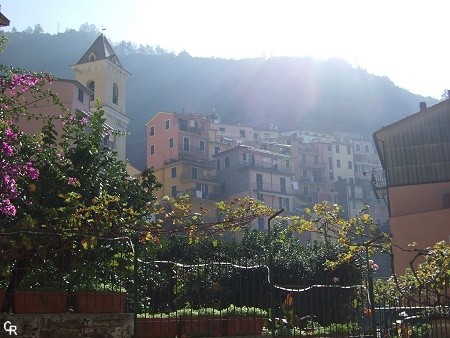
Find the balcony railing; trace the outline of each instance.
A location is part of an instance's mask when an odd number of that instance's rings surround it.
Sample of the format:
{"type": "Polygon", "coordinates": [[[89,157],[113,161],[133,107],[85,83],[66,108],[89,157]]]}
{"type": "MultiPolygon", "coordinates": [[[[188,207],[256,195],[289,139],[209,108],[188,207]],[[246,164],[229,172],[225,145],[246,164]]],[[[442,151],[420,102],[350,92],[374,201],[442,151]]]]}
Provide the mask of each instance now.
{"type": "Polygon", "coordinates": [[[216,179],[216,175],[214,175],[206,171],[203,173],[198,173],[196,177],[192,177],[192,173],[190,172],[185,172],[181,173],[180,177],[180,181],[184,182],[187,181],[191,180],[198,181],[205,181],[209,182],[214,183],[216,179]]]}
{"type": "Polygon", "coordinates": [[[375,194],[378,199],[383,199],[388,207],[388,210],[390,207],[389,201],[388,188],[387,181],[385,173],[380,174],[376,175],[372,172],[371,181],[372,187],[375,194]]]}
{"type": "Polygon", "coordinates": [[[253,190],[257,190],[261,192],[268,192],[280,194],[284,194],[288,195],[293,193],[293,191],[292,187],[287,185],[285,186],[276,184],[272,184],[267,182],[252,182],[252,186],[253,190]]]}
{"type": "Polygon", "coordinates": [[[288,167],[279,163],[275,163],[260,161],[240,161],[239,166],[240,167],[252,167],[271,170],[277,171],[285,173],[292,173],[292,167],[288,167]]]}

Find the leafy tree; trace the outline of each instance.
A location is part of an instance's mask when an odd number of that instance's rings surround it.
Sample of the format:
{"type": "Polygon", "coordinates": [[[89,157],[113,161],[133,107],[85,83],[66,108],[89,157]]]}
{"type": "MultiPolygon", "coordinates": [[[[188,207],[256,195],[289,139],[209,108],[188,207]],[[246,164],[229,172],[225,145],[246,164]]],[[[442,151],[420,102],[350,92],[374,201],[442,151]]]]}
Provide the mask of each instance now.
{"type": "Polygon", "coordinates": [[[33,34],[43,34],[44,32],[44,31],[41,25],[40,24],[36,24],[34,27],[33,32],[33,34]]]}

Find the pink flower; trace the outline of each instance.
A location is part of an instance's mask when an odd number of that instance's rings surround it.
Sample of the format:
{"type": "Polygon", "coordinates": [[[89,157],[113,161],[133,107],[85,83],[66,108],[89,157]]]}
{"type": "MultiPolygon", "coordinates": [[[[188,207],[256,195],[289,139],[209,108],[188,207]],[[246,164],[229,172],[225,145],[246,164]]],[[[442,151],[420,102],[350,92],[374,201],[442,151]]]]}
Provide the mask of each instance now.
{"type": "Polygon", "coordinates": [[[2,142],[0,148],[0,152],[2,152],[8,157],[12,155],[14,151],[13,147],[7,143],[6,142],[2,142]]]}
{"type": "Polygon", "coordinates": [[[16,209],[14,205],[12,205],[9,199],[1,199],[0,202],[0,213],[4,214],[8,216],[15,216],[16,214],[16,209]]]}
{"type": "Polygon", "coordinates": [[[334,277],[332,280],[334,284],[338,284],[339,282],[339,278],[338,277],[334,277]]]}
{"type": "Polygon", "coordinates": [[[77,178],[71,177],[69,177],[68,180],[67,184],[73,186],[79,186],[80,184],[80,183],[77,178]]]}
{"type": "Polygon", "coordinates": [[[89,120],[85,117],[83,117],[80,121],[80,125],[84,126],[85,125],[87,124],[89,120]]]}

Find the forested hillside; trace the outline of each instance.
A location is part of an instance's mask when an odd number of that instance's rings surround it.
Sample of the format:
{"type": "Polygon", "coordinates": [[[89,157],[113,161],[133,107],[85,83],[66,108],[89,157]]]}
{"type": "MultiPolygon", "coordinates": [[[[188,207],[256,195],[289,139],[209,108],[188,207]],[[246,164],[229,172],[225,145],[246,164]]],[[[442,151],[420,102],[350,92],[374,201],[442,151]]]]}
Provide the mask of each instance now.
{"type": "MultiPolygon", "coordinates": [[[[325,131],[338,130],[372,133],[376,129],[417,111],[421,100],[431,104],[435,101],[411,93],[398,87],[386,77],[373,76],[362,69],[356,69],[342,60],[317,60],[307,57],[290,58],[280,57],[267,59],[259,58],[238,60],[214,58],[193,58],[186,51],[176,55],[155,46],[136,46],[128,42],[115,43],[110,41],[125,69],[132,74],[128,83],[127,111],[131,119],[127,149],[129,161],[139,168],[145,167],[145,139],[144,124],[158,111],[192,112],[205,113],[215,110],[224,122],[254,124],[274,123],[279,125],[281,131],[297,128],[313,128],[325,131]]],[[[61,78],[73,79],[74,75],[70,65],[75,64],[100,33],[85,27],[79,31],[71,30],[54,35],[45,34],[38,30],[22,32],[5,33],[10,41],[0,59],[0,63],[38,71],[46,70],[61,78]]]]}

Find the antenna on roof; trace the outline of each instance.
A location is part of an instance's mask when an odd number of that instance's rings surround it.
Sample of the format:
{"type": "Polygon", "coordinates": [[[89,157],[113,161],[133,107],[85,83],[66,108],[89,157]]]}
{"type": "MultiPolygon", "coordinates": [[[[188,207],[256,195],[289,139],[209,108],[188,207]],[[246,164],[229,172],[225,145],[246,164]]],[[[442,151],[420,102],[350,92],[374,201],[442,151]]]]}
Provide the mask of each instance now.
{"type": "Polygon", "coordinates": [[[103,32],[106,31],[106,27],[105,29],[103,26],[102,24],[102,30],[101,28],[102,32],[101,35],[103,35],[103,32]]]}

